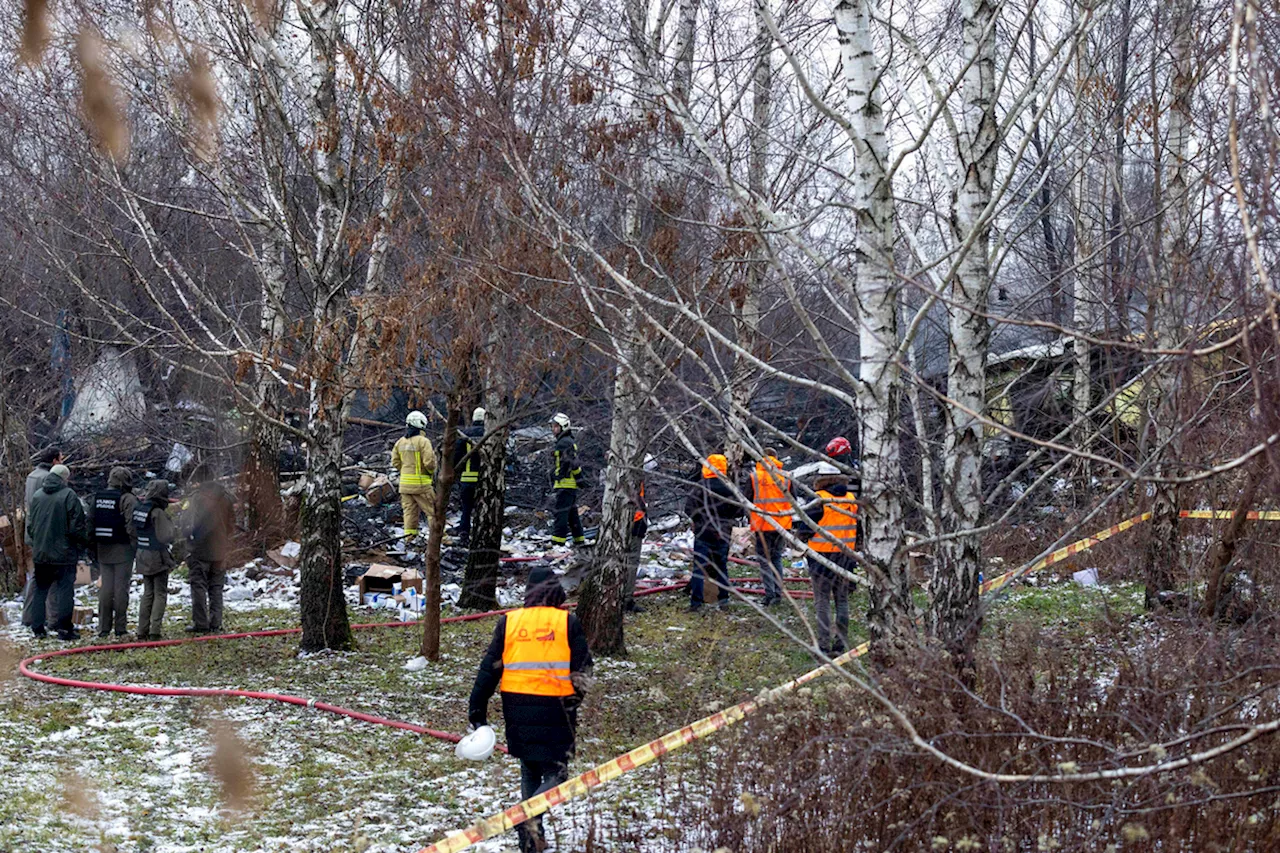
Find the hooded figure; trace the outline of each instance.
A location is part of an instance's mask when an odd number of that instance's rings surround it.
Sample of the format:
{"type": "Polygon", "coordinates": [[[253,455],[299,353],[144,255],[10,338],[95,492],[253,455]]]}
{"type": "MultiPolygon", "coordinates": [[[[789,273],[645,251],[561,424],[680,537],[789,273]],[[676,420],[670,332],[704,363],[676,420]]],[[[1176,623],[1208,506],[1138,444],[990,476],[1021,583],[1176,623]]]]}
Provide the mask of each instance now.
{"type": "Polygon", "coordinates": [[[183,516],[182,527],[191,547],[187,559],[192,600],[192,625],[185,630],[195,633],[217,632],[221,629],[223,618],[223,601],[227,564],[234,540],[235,526],[234,502],[225,488],[213,478],[205,467],[201,466],[193,474],[193,481],[199,484],[190,498],[183,516]]]}
{"type": "Polygon", "coordinates": [[[46,635],[47,602],[50,589],[56,585],[54,627],[60,639],[69,640],[79,637],[72,624],[74,582],[77,562],[82,551],[90,546],[85,510],[79,498],[67,485],[71,472],[63,465],[55,465],[45,477],[41,486],[32,497],[26,520],[26,530],[31,543],[35,573],[35,587],[32,604],[32,631],[38,638],[46,635]]]}
{"type": "Polygon", "coordinates": [[[169,483],[165,480],[157,479],[148,484],[141,501],[136,505],[133,515],[137,543],[136,568],[143,578],[144,591],[140,603],[137,637],[141,640],[154,640],[161,638],[164,612],[167,604],[169,574],[174,566],[171,547],[177,536],[176,527],[166,511],[169,504],[169,483]]]}
{"type": "MultiPolygon", "coordinates": [[[[30,505],[32,499],[43,483],[52,466],[61,462],[63,455],[57,448],[46,448],[34,457],[35,468],[26,477],[23,506],[24,516],[30,505]]],[[[27,567],[27,577],[23,597],[24,604],[22,618],[22,624],[27,627],[33,626],[32,609],[35,593],[34,567],[30,562],[27,567]]],[[[56,594],[50,594],[47,598],[46,625],[56,621],[56,594]]],[[[30,551],[31,539],[24,526],[24,540],[28,548],[28,559],[30,559],[30,551]]],[[[56,587],[52,592],[56,593],[56,587]]]]}
{"type": "Polygon", "coordinates": [[[130,585],[135,557],[137,536],[133,517],[138,501],[132,490],[133,473],[126,467],[117,466],[110,470],[107,489],[97,492],[90,505],[88,526],[92,532],[100,574],[98,619],[99,637],[107,637],[114,626],[116,637],[126,634],[130,585]]]}
{"type": "MultiPolygon", "coordinates": [[[[473,727],[487,725],[487,705],[495,689],[500,689],[509,754],[521,761],[522,799],[526,799],[564,782],[568,775],[568,764],[574,755],[578,709],[589,682],[592,659],[584,631],[576,616],[560,608],[567,596],[553,570],[540,567],[530,571],[523,607],[500,618],[477,674],[469,702],[469,719],[473,727]]],[[[516,826],[522,853],[543,850],[541,817],[516,826]]]]}

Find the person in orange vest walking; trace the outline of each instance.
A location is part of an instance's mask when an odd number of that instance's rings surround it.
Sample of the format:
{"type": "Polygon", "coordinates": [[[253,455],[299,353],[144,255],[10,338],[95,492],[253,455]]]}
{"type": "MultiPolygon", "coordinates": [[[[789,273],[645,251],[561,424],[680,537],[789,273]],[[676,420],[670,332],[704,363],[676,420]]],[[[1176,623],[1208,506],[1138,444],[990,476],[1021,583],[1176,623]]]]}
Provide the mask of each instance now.
{"type": "Polygon", "coordinates": [[[395,442],[391,456],[391,466],[398,479],[398,485],[403,511],[404,537],[409,540],[420,532],[419,522],[421,516],[425,517],[429,529],[434,512],[434,498],[433,475],[437,464],[431,441],[426,437],[427,419],[423,412],[414,410],[406,417],[406,434],[395,442]]]}
{"type": "Polygon", "coordinates": [[[782,577],[785,546],[782,531],[792,530],[792,482],[785,472],[774,448],[765,448],[763,456],[756,464],[749,478],[750,496],[753,504],[749,524],[753,535],[765,593],[762,604],[767,607],[781,600],[783,593],[782,577]]]}
{"type": "MultiPolygon", "coordinates": [[[[553,570],[540,566],[529,573],[523,607],[500,617],[475,679],[469,702],[469,721],[474,729],[488,725],[488,704],[496,688],[501,692],[508,754],[520,760],[522,800],[559,785],[568,778],[568,765],[576,749],[577,710],[590,684],[593,662],[584,630],[575,615],[561,608],[568,597],[553,570]]],[[[516,826],[521,853],[535,853],[546,848],[540,816],[516,826]]]]}
{"type": "Polygon", "coordinates": [[[814,555],[820,555],[850,573],[858,566],[854,554],[857,544],[857,521],[858,507],[856,496],[849,491],[846,478],[832,464],[822,463],[815,486],[816,500],[805,506],[804,511],[817,527],[807,545],[813,553],[808,560],[814,595],[819,649],[823,654],[832,655],[847,650],[849,617],[848,598],[851,582],[820,562],[814,555]],[[830,609],[833,598],[836,612],[835,632],[833,636],[830,609]]]}

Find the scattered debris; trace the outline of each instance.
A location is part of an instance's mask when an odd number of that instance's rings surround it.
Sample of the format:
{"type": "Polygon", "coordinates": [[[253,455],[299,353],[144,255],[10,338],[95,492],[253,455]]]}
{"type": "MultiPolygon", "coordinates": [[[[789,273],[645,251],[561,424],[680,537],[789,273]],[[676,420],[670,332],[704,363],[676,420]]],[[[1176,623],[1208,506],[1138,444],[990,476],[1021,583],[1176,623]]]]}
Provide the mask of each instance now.
{"type": "Polygon", "coordinates": [[[1085,587],[1095,587],[1099,585],[1098,568],[1087,568],[1073,573],[1072,577],[1075,582],[1085,587]]]}

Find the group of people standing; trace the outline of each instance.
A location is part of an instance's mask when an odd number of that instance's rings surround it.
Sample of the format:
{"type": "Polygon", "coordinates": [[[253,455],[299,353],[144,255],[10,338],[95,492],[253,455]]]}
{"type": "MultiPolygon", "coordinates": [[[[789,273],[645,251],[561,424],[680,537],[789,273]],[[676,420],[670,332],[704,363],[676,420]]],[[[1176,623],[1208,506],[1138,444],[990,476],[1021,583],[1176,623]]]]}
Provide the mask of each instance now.
{"type": "Polygon", "coordinates": [[[139,495],[134,492],[134,473],[127,467],[115,466],[109,472],[106,488],[96,492],[86,506],[70,485],[72,475],[59,450],[50,447],[37,456],[35,469],[27,476],[25,538],[31,554],[31,566],[24,595],[23,623],[38,637],[46,636],[50,627],[66,642],[80,637],[73,623],[75,578],[78,564],[86,558],[94,564],[98,578],[98,637],[126,637],[132,573],[142,576],[143,590],[139,605],[136,637],[141,640],[161,639],[171,571],[175,568],[174,544],[185,539],[192,600],[192,624],[185,630],[196,633],[216,632],[222,628],[224,584],[235,528],[234,504],[228,492],[201,465],[190,477],[195,486],[178,514],[171,512],[171,484],[165,479],[151,479],[139,495]]]}
{"type": "MultiPolygon", "coordinates": [[[[764,587],[763,605],[769,607],[783,600],[783,558],[799,516],[808,518],[794,533],[808,535],[808,566],[813,586],[819,646],[824,653],[844,651],[848,646],[850,573],[856,568],[857,499],[848,476],[830,461],[818,465],[811,500],[798,501],[792,477],[783,467],[774,449],[768,447],[739,485],[752,502],[746,512],[764,587]]],[[[692,479],[684,509],[693,526],[694,548],[689,610],[696,612],[708,605],[720,609],[728,606],[731,594],[727,567],[733,529],[744,515],[725,454],[711,454],[692,479]]],[[[391,451],[392,474],[399,482],[406,538],[419,534],[421,517],[429,522],[434,509],[435,452],[426,434],[427,417],[415,410],[406,418],[406,434],[397,440],[391,451]]],[[[550,420],[552,439],[549,479],[555,504],[551,541],[557,547],[585,544],[585,534],[578,510],[578,495],[582,470],[570,417],[558,412],[550,420]]],[[[453,462],[460,486],[461,516],[457,531],[460,545],[468,547],[480,468],[479,444],[485,433],[485,408],[475,408],[470,426],[459,431],[453,450],[453,462]]],[[[637,494],[631,497],[635,507],[628,558],[628,610],[640,610],[632,595],[642,542],[648,526],[643,476],[637,494]]],[[[838,461],[852,461],[852,445],[840,435],[826,444],[826,456],[838,461]]],[[[657,467],[652,457],[646,457],[645,474],[657,467]]]]}
{"type": "MultiPolygon", "coordinates": [[[[811,500],[798,499],[793,478],[783,467],[774,448],[766,448],[741,485],[752,502],[747,513],[764,590],[763,606],[771,607],[783,599],[783,559],[789,539],[808,535],[806,560],[813,588],[819,649],[825,654],[838,653],[848,648],[850,574],[856,569],[858,503],[848,476],[832,463],[821,462],[815,475],[811,500]],[[808,524],[795,525],[800,514],[807,518],[808,524]],[[836,614],[832,626],[832,603],[836,614]]],[[[714,586],[716,608],[724,609],[730,602],[728,559],[733,529],[744,512],[733,491],[726,455],[712,453],[689,491],[684,508],[693,525],[694,542],[693,573],[689,587],[691,612],[701,611],[708,603],[708,583],[714,586]]],[[[839,436],[827,444],[827,455],[836,459],[851,456],[851,444],[839,436]]]]}

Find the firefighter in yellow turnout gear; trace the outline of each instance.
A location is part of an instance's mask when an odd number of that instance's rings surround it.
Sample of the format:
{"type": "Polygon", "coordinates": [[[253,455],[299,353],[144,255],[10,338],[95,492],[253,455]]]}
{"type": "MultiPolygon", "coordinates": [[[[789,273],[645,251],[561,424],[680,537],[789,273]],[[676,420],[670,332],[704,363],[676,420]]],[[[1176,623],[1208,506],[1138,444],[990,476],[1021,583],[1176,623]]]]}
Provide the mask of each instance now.
{"type": "Polygon", "coordinates": [[[427,420],[423,412],[414,410],[406,417],[406,434],[395,442],[391,456],[391,467],[398,476],[399,490],[403,511],[403,523],[405,538],[411,538],[420,532],[420,516],[425,517],[427,526],[430,526],[434,510],[434,491],[433,478],[436,467],[436,458],[431,442],[426,436],[427,420]]]}

